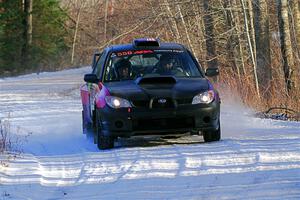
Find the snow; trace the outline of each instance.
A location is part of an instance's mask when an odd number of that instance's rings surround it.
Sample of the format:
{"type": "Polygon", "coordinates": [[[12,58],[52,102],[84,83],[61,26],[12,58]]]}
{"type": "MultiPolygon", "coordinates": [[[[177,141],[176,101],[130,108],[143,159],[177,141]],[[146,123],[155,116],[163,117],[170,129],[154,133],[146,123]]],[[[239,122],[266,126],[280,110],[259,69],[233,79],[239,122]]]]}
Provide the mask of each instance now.
{"type": "Polygon", "coordinates": [[[152,136],[118,140],[114,149],[101,151],[81,133],[81,107],[79,87],[83,82],[83,75],[91,70],[89,66],[84,68],[53,72],[27,75],[13,78],[0,79],[0,119],[9,119],[13,133],[13,138],[18,139],[17,145],[22,149],[22,153],[9,152],[16,157],[8,160],[6,156],[1,156],[0,161],[8,164],[0,164],[0,199],[300,199],[300,123],[256,118],[252,117],[253,111],[245,108],[239,103],[232,100],[223,99],[221,116],[222,120],[222,141],[212,143],[204,143],[201,136],[164,137],[152,136]]]}

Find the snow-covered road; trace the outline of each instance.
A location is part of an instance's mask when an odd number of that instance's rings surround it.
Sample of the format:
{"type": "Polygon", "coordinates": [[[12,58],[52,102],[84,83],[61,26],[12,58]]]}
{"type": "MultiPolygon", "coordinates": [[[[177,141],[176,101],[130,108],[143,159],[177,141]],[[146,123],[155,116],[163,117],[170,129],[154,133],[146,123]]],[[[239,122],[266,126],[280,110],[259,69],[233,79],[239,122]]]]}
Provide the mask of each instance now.
{"type": "MultiPolygon", "coordinates": [[[[250,116],[251,112],[235,102],[223,100],[221,116],[222,120],[222,141],[208,144],[204,143],[201,136],[164,137],[166,138],[154,137],[123,139],[117,142],[116,148],[106,151],[99,151],[96,146],[81,133],[81,105],[79,93],[79,86],[82,82],[83,74],[91,71],[89,67],[53,73],[44,73],[37,75],[28,75],[15,78],[0,79],[0,119],[9,118],[14,134],[23,153],[10,160],[7,164],[0,165],[0,199],[300,199],[300,123],[258,119],[250,116]]],[[[8,162],[6,157],[2,156],[0,161],[8,162]]]]}

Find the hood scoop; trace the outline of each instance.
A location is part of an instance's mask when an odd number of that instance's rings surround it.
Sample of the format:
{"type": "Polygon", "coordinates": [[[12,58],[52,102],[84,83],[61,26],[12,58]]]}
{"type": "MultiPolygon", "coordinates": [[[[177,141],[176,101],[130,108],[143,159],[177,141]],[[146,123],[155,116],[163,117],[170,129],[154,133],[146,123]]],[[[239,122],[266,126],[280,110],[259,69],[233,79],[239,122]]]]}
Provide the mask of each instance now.
{"type": "Polygon", "coordinates": [[[141,77],[137,79],[135,80],[137,81],[135,81],[137,85],[153,85],[157,84],[161,85],[162,84],[169,85],[173,84],[172,85],[177,83],[177,81],[175,77],[171,76],[161,76],[157,77],[141,77]]]}

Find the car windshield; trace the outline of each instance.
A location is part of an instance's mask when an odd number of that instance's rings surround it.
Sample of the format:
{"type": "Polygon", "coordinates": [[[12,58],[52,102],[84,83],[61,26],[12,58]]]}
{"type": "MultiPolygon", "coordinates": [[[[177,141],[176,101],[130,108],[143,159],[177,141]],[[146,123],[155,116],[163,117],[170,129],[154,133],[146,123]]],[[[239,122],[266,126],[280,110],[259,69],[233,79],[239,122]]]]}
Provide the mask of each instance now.
{"type": "Polygon", "coordinates": [[[132,50],[128,51],[124,51],[114,52],[111,54],[105,67],[104,78],[105,82],[117,81],[128,80],[134,80],[139,77],[165,76],[186,77],[202,77],[200,70],[191,57],[186,51],[178,50],[132,50]]]}

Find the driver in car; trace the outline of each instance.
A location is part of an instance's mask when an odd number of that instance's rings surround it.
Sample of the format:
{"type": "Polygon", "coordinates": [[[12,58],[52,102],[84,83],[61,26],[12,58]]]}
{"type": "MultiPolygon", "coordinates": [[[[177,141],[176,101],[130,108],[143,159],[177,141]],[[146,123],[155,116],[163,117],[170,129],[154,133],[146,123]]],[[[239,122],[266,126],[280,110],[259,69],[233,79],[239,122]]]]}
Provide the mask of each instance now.
{"type": "Polygon", "coordinates": [[[119,60],[115,65],[115,69],[117,76],[119,80],[127,80],[131,79],[131,70],[132,66],[130,62],[130,61],[123,59],[119,60]]]}
{"type": "Polygon", "coordinates": [[[183,70],[180,68],[178,68],[174,67],[174,61],[173,57],[169,54],[163,54],[160,58],[159,64],[157,70],[156,69],[155,73],[159,73],[161,75],[181,75],[182,72],[183,74],[183,70]]]}

